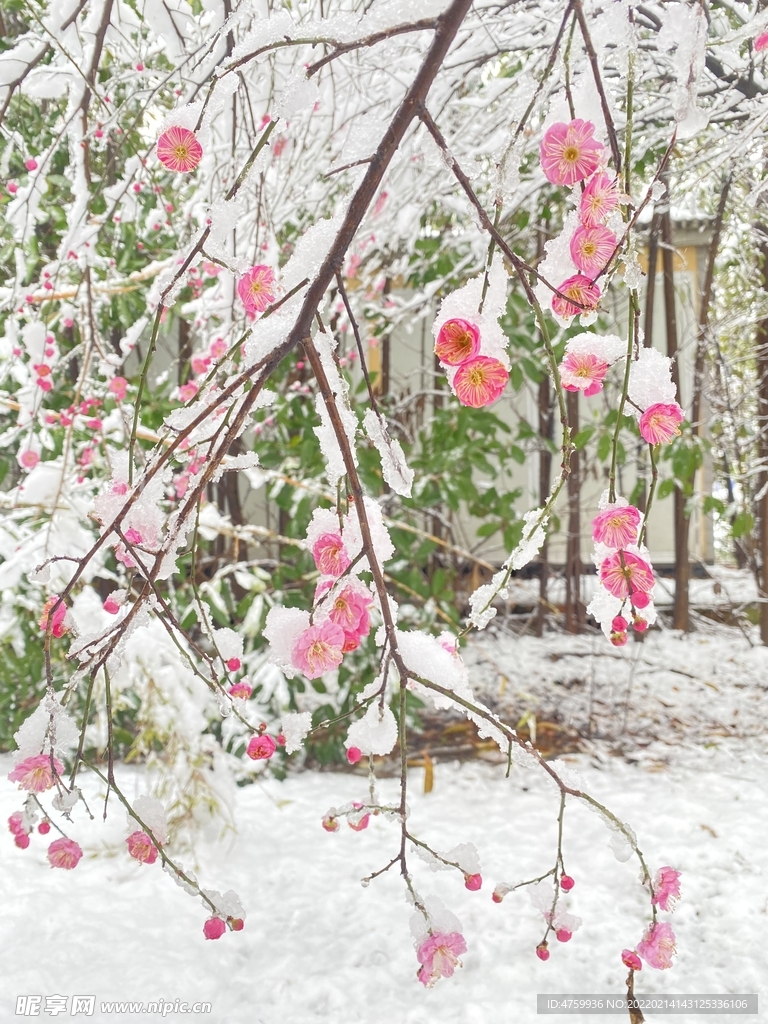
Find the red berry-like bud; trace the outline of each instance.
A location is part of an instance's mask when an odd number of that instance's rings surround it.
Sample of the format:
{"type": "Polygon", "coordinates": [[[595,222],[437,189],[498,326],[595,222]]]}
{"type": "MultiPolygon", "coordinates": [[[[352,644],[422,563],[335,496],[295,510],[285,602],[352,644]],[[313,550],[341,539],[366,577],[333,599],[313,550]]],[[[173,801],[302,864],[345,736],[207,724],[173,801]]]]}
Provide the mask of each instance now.
{"type": "Polygon", "coordinates": [[[556,930],[556,936],[557,940],[561,942],[565,942],[569,941],[572,937],[572,932],[564,928],[556,930]]]}
{"type": "Polygon", "coordinates": [[[610,637],[610,641],[614,646],[619,647],[626,645],[628,637],[627,632],[613,632],[610,637]]]}
{"type": "Polygon", "coordinates": [[[38,832],[43,835],[49,834],[50,829],[50,824],[47,820],[43,820],[38,826],[38,832]]]}
{"type": "Polygon", "coordinates": [[[549,960],[550,954],[546,942],[543,942],[536,947],[536,954],[540,960],[545,961],[549,960]]]}
{"type": "Polygon", "coordinates": [[[280,732],[276,737],[277,744],[281,746],[285,746],[286,740],[285,736],[280,732]]]}
{"type": "Polygon", "coordinates": [[[355,764],[359,762],[362,756],[362,754],[359,748],[353,746],[347,749],[347,759],[350,764],[355,764]]]}
{"type": "Polygon", "coordinates": [[[219,917],[212,917],[205,921],[203,930],[206,939],[211,940],[219,939],[223,935],[226,930],[226,925],[223,919],[219,917]]]}
{"type": "Polygon", "coordinates": [[[476,891],[480,889],[482,885],[482,876],[478,873],[473,874],[465,874],[464,878],[465,880],[465,888],[471,891],[476,891]]]}
{"type": "Polygon", "coordinates": [[[560,887],[565,891],[569,891],[573,888],[575,884],[575,880],[570,876],[564,874],[561,876],[560,883],[560,887]]]}
{"type": "Polygon", "coordinates": [[[635,616],[633,620],[633,627],[635,631],[642,632],[646,631],[648,627],[648,621],[639,616],[635,616]]]}
{"type": "MultiPolygon", "coordinates": [[[[227,669],[232,672],[239,670],[241,666],[241,661],[237,658],[229,658],[226,663],[227,669]]],[[[263,728],[266,729],[266,724],[264,724],[263,728]]]]}
{"type": "Polygon", "coordinates": [[[235,918],[229,918],[228,920],[233,931],[241,931],[244,927],[244,923],[243,919],[235,918]]]}
{"type": "Polygon", "coordinates": [[[613,632],[624,632],[628,627],[628,622],[623,616],[617,615],[612,621],[611,628],[613,632]]]}

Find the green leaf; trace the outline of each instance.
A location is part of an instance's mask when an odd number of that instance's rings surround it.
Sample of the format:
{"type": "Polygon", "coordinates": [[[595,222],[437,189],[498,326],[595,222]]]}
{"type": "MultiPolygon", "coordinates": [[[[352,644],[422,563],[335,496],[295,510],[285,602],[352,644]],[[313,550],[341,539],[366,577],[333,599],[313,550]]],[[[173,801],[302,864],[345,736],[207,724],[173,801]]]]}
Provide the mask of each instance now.
{"type": "Polygon", "coordinates": [[[743,536],[748,536],[751,532],[755,523],[755,517],[749,512],[745,511],[737,514],[734,518],[732,526],[732,536],[737,539],[743,536]]]}
{"type": "Polygon", "coordinates": [[[577,450],[583,449],[596,431],[594,426],[588,426],[579,431],[573,438],[573,442],[577,450]]]}
{"type": "Polygon", "coordinates": [[[658,487],[657,492],[659,498],[667,498],[675,489],[675,479],[669,478],[662,481],[658,487]]]}

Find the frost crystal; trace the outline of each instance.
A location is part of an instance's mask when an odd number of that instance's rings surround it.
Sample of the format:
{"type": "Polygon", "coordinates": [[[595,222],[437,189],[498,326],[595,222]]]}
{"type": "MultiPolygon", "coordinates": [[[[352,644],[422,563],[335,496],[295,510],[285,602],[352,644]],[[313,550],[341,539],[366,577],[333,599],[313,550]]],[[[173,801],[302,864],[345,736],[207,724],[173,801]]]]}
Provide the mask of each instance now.
{"type": "Polygon", "coordinates": [[[372,409],[367,409],[363,423],[365,431],[374,444],[381,459],[383,476],[386,482],[396,493],[410,498],[414,473],[408,466],[400,442],[389,436],[385,418],[376,414],[372,409]]]}
{"type": "Polygon", "coordinates": [[[290,754],[302,748],[305,739],[312,726],[312,716],[310,712],[285,714],[281,719],[281,731],[285,739],[285,752],[290,754]]]}
{"type": "MultiPolygon", "coordinates": [[[[133,801],[133,808],[137,815],[152,832],[157,840],[162,844],[167,843],[169,836],[166,812],[162,803],[157,799],[144,794],[133,801]]],[[[136,819],[128,815],[128,825],[132,831],[135,827],[136,819]]]]}
{"type": "Polygon", "coordinates": [[[392,750],[396,743],[398,733],[396,720],[391,710],[386,704],[382,707],[377,703],[373,703],[363,717],[350,726],[345,743],[346,748],[357,747],[363,754],[386,755],[392,750]]]}
{"type": "Polygon", "coordinates": [[[675,401],[676,389],[671,377],[671,359],[654,348],[642,347],[638,359],[633,362],[630,371],[628,395],[630,399],[643,411],[651,405],[658,403],[670,403],[675,401]]]}

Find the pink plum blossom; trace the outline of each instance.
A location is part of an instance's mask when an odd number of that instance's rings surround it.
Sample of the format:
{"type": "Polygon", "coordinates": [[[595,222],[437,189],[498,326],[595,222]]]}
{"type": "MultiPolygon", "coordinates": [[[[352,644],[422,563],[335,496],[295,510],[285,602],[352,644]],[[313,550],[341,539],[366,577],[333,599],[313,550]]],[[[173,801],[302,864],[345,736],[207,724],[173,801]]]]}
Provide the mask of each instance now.
{"type": "Polygon", "coordinates": [[[275,297],[274,283],[275,281],[273,269],[265,265],[258,265],[249,269],[239,280],[237,286],[238,293],[245,307],[247,313],[252,315],[263,312],[275,297]]]}
{"type": "Polygon", "coordinates": [[[618,181],[616,177],[611,178],[608,174],[602,172],[594,175],[585,188],[580,202],[579,213],[579,220],[584,227],[591,228],[603,223],[611,212],[617,207],[619,200],[618,181]]]}
{"type": "Polygon", "coordinates": [[[231,686],[228,691],[231,696],[243,699],[249,699],[252,693],[252,687],[247,683],[243,681],[239,681],[231,686]]]}
{"type": "Polygon", "coordinates": [[[157,142],[156,153],[160,162],[173,171],[180,172],[190,172],[198,165],[203,154],[202,148],[194,133],[190,130],[179,126],[175,126],[170,128],[161,135],[157,142]]]}
{"type": "Polygon", "coordinates": [[[80,847],[76,842],[65,837],[63,837],[52,842],[48,848],[47,855],[51,867],[61,868],[67,870],[71,870],[75,868],[82,856],[82,851],[80,847]]]}
{"type": "MultiPolygon", "coordinates": [[[[19,788],[36,793],[43,792],[51,788],[54,784],[50,755],[40,754],[25,759],[19,762],[7,776],[10,781],[19,783],[19,788]]],[[[63,775],[64,767],[59,758],[53,758],[53,765],[57,776],[63,775]]]]}
{"type": "Polygon", "coordinates": [[[125,839],[130,856],[140,862],[150,864],[154,863],[157,858],[158,852],[156,847],[147,833],[139,830],[134,832],[125,839]]]}
{"type": "Polygon", "coordinates": [[[652,967],[659,969],[666,969],[672,966],[671,958],[675,951],[675,937],[671,926],[665,922],[659,922],[648,925],[642,941],[637,945],[637,953],[652,967]]]}
{"type": "Polygon", "coordinates": [[[577,274],[565,280],[558,289],[566,298],[554,294],[552,300],[552,308],[555,313],[564,318],[574,317],[579,314],[592,311],[597,307],[601,294],[599,287],[588,278],[581,274],[577,274]]]}
{"type": "Polygon", "coordinates": [[[272,737],[266,734],[261,734],[252,737],[249,742],[246,751],[248,757],[254,760],[268,759],[272,757],[276,749],[276,744],[272,737]]]}
{"type": "Polygon", "coordinates": [[[663,403],[657,403],[648,407],[640,417],[639,428],[641,435],[648,443],[653,445],[669,443],[674,437],[680,435],[679,424],[684,420],[684,413],[680,406],[676,403],[667,404],[663,403]]]}
{"type": "Polygon", "coordinates": [[[591,278],[595,277],[604,270],[616,248],[616,237],[612,231],[601,225],[591,227],[581,226],[575,230],[570,243],[570,252],[574,263],[580,271],[591,278]]]}
{"type": "Polygon", "coordinates": [[[207,940],[215,940],[220,938],[226,930],[226,923],[221,917],[214,916],[206,920],[203,929],[204,935],[207,940]]]}
{"type": "Polygon", "coordinates": [[[654,578],[652,569],[648,562],[633,553],[623,550],[618,550],[603,561],[599,570],[600,581],[607,590],[616,597],[624,599],[637,592],[649,592],[654,586],[654,578]]]}
{"type": "Polygon", "coordinates": [[[116,376],[110,381],[108,391],[119,401],[125,400],[127,393],[127,389],[128,383],[126,379],[120,376],[116,376]]]}
{"type": "Polygon", "coordinates": [[[446,321],[441,327],[437,336],[434,350],[440,360],[447,365],[458,365],[470,358],[478,355],[480,347],[480,333],[478,327],[464,319],[457,318],[446,321]]]}
{"type": "Polygon", "coordinates": [[[586,398],[590,397],[600,392],[603,387],[603,380],[608,369],[608,364],[592,353],[582,352],[567,352],[559,368],[563,387],[570,392],[583,391],[586,398]]]}
{"type": "Polygon", "coordinates": [[[642,963],[636,952],[626,949],[622,951],[622,962],[631,970],[642,970],[642,963]]]}
{"type": "Polygon", "coordinates": [[[312,625],[300,635],[292,650],[292,663],[310,679],[316,678],[337,667],[343,659],[343,648],[345,641],[345,635],[342,628],[330,620],[326,620],[320,626],[312,625]]]}
{"type": "MultiPolygon", "coordinates": [[[[349,816],[347,820],[349,827],[355,831],[361,831],[367,828],[370,820],[370,813],[365,813],[361,815],[358,813],[349,816]]],[[[361,812],[365,806],[361,803],[354,800],[352,806],[356,812],[361,812]]]]}
{"type": "Polygon", "coordinates": [[[322,574],[336,578],[341,576],[351,563],[340,534],[334,533],[325,533],[318,538],[312,547],[312,551],[316,566],[322,574]]]}
{"type": "Polygon", "coordinates": [[[768,32],[764,32],[757,36],[754,42],[754,48],[756,52],[760,52],[768,48],[768,32]]]}
{"type": "Polygon", "coordinates": [[[664,866],[657,871],[653,881],[654,894],[651,901],[653,905],[658,905],[662,911],[670,911],[680,897],[680,872],[669,866],[664,866]]]}
{"type": "Polygon", "coordinates": [[[463,405],[478,408],[486,406],[497,400],[503,392],[509,378],[508,372],[500,361],[488,356],[477,356],[467,360],[460,365],[453,380],[453,386],[459,400],[463,405]]]}
{"type": "Polygon", "coordinates": [[[592,537],[595,542],[604,544],[612,548],[623,548],[636,542],[638,528],[641,517],[640,511],[632,505],[615,505],[607,508],[594,518],[592,526],[592,537]]]}
{"type": "Polygon", "coordinates": [[[345,641],[342,649],[344,653],[357,648],[362,640],[370,631],[370,623],[369,608],[372,603],[372,598],[355,590],[351,587],[347,587],[338,594],[334,600],[329,613],[330,620],[340,626],[344,630],[345,641]]]}
{"type": "Polygon", "coordinates": [[[27,470],[31,470],[35,468],[40,461],[40,455],[35,451],[31,449],[27,449],[21,453],[19,460],[21,467],[27,470]]]}
{"type": "Polygon", "coordinates": [[[417,948],[417,960],[422,966],[418,973],[418,980],[426,987],[431,988],[442,977],[452,977],[456,966],[463,966],[458,957],[467,951],[467,947],[464,937],[458,932],[430,934],[417,948]]]}
{"type": "Polygon", "coordinates": [[[554,124],[546,131],[540,147],[540,157],[543,171],[548,180],[557,185],[572,185],[590,176],[597,168],[604,147],[593,138],[595,128],[591,122],[580,119],[575,119],[568,123],[559,122],[554,124]]]}

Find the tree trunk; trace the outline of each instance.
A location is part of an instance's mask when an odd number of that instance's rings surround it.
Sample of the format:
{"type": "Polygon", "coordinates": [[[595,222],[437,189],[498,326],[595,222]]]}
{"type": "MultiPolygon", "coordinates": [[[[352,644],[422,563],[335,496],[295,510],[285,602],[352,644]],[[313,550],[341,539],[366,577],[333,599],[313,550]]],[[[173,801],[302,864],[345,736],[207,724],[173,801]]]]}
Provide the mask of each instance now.
{"type": "MultiPolygon", "coordinates": [[[[768,318],[759,323],[755,341],[758,396],[758,463],[760,467],[755,511],[758,519],[758,579],[760,595],[760,634],[762,643],[768,645],[768,318]]],[[[758,223],[756,227],[760,257],[763,289],[768,293],[768,223],[758,223]]]]}
{"type": "MultiPolygon", "coordinates": [[[[551,389],[548,375],[543,375],[538,391],[538,424],[542,447],[540,451],[539,468],[539,504],[543,507],[551,491],[552,454],[546,442],[553,437],[553,420],[551,404],[551,389]]],[[[536,626],[536,633],[539,637],[543,635],[548,610],[549,546],[547,537],[542,545],[539,562],[540,570],[539,602],[536,626]]]]}
{"type": "MultiPolygon", "coordinates": [[[[685,493],[677,486],[674,492],[674,544],[675,566],[675,593],[673,609],[673,628],[688,631],[690,626],[689,613],[689,585],[690,569],[688,549],[689,527],[690,522],[685,509],[685,493]]],[[[678,402],[683,405],[678,362],[676,358],[678,346],[674,283],[672,229],[669,203],[666,204],[661,217],[665,315],[667,340],[667,355],[672,358],[672,378],[677,387],[678,402]]]]}
{"type": "MultiPolygon", "coordinates": [[[[566,585],[565,629],[571,633],[579,633],[585,618],[585,609],[581,597],[580,585],[582,570],[580,554],[580,452],[575,450],[571,453],[570,470],[567,481],[568,503],[568,524],[565,573],[566,585]]],[[[575,436],[579,429],[578,393],[568,392],[566,398],[568,419],[571,430],[571,436],[575,436]]]]}

